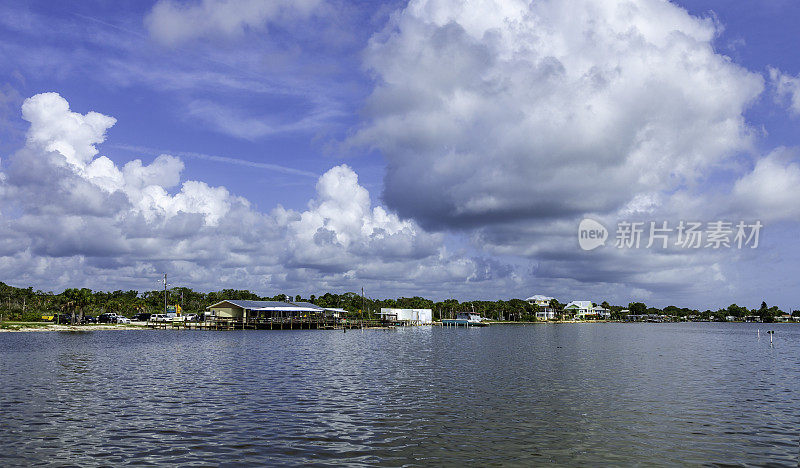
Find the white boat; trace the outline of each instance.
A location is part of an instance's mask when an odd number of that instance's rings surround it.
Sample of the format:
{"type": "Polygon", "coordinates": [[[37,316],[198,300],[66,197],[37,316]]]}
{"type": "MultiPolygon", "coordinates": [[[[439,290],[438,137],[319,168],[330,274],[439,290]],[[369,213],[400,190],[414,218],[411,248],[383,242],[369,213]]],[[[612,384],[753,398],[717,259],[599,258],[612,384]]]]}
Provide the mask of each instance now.
{"type": "Polygon", "coordinates": [[[473,312],[458,312],[455,319],[442,319],[442,324],[445,326],[476,326],[483,327],[489,324],[484,322],[487,320],[478,314],[473,312]]]}

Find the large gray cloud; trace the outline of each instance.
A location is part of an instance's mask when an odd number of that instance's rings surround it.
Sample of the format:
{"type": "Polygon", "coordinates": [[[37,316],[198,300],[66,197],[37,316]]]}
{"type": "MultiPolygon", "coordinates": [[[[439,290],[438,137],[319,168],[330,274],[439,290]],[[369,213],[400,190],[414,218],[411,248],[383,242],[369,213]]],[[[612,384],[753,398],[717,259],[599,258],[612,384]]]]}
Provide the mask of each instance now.
{"type": "Polygon", "coordinates": [[[365,60],[377,83],[366,110],[370,122],[350,140],[379,150],[387,159],[384,200],[393,208],[431,228],[481,226],[508,221],[573,217],[589,212],[610,213],[632,201],[640,193],[671,189],[695,180],[707,168],[750,146],[751,134],[742,113],[763,89],[763,79],[715,52],[712,43],[717,30],[713,21],[695,18],[674,5],[658,0],[634,1],[516,1],[464,3],[439,0],[414,0],[370,43],[365,60]]]}
{"type": "Polygon", "coordinates": [[[682,218],[708,222],[719,219],[755,221],[765,211],[770,219],[785,219],[795,213],[782,189],[797,179],[793,161],[772,156],[754,163],[754,172],[748,172],[758,133],[749,126],[743,115],[764,89],[764,78],[716,52],[713,43],[720,27],[713,18],[699,19],[671,3],[658,0],[547,1],[459,2],[443,0],[412,0],[369,44],[365,62],[376,82],[365,109],[366,122],[347,142],[379,151],[388,161],[383,197],[387,205],[429,229],[468,233],[473,246],[496,258],[527,259],[531,264],[523,278],[531,293],[611,298],[624,302],[631,299],[708,304],[746,295],[741,271],[758,271],[764,258],[752,251],[687,250],[672,245],[667,249],[615,249],[614,229],[619,221],[668,221],[673,229],[682,218]],[[577,224],[585,215],[601,221],[612,231],[609,246],[590,253],[578,249],[577,224]]]}

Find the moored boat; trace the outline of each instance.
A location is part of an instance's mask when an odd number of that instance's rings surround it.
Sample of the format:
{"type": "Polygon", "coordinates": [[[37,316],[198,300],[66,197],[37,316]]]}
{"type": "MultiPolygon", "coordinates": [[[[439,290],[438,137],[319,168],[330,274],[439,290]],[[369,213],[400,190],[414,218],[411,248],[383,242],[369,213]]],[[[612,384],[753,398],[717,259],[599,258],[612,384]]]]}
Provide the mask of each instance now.
{"type": "Polygon", "coordinates": [[[475,313],[471,312],[458,312],[455,319],[442,319],[441,321],[444,326],[473,326],[482,327],[489,325],[485,321],[486,319],[475,313]]]}

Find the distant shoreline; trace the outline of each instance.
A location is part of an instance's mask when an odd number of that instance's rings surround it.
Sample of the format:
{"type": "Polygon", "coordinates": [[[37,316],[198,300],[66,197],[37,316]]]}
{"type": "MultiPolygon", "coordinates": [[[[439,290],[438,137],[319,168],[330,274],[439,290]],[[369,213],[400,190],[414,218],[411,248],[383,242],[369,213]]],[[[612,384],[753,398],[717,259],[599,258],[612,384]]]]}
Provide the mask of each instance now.
{"type": "MultiPolygon", "coordinates": [[[[86,332],[110,330],[114,331],[137,330],[152,330],[160,328],[148,327],[145,323],[119,324],[77,325],[56,324],[44,322],[0,322],[0,333],[5,332],[50,332],[54,331],[69,332],[86,332]]],[[[650,322],[641,322],[610,320],[584,321],[568,320],[560,321],[553,320],[549,321],[491,321],[486,323],[493,325],[531,325],[554,324],[598,324],[603,323],[642,324],[655,324],[650,322]]],[[[800,323],[800,322],[710,322],[695,322],[687,321],[685,322],[656,322],[660,323],[731,323],[742,324],[746,323],[764,325],[773,325],[777,323],[800,323]]],[[[431,326],[443,326],[441,322],[433,322],[431,326]]]]}

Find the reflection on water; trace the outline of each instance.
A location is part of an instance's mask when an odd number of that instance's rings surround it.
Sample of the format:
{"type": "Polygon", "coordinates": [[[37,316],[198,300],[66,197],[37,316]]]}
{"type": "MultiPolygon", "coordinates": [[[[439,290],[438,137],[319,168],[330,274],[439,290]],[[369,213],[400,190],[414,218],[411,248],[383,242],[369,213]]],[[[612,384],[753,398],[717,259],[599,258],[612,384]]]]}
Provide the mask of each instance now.
{"type": "Polygon", "coordinates": [[[160,331],[98,331],[91,333],[0,333],[0,444],[2,465],[57,464],[341,464],[578,464],[797,463],[800,408],[800,326],[789,324],[541,324],[467,329],[417,328],[386,331],[246,331],[224,332],[160,331]],[[776,330],[774,347],[756,333],[766,327],[776,330]]]}

